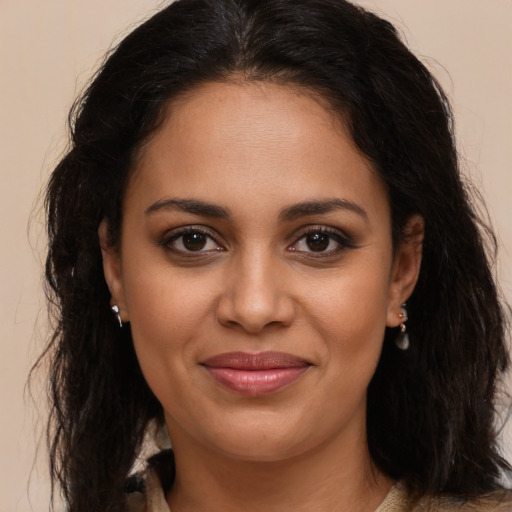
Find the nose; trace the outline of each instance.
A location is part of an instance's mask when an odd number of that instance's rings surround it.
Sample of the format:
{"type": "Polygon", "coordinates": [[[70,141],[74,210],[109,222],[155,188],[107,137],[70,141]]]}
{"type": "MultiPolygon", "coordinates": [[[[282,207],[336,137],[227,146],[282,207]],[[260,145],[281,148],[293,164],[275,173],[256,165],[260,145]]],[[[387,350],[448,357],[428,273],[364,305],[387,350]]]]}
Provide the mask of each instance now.
{"type": "Polygon", "coordinates": [[[217,320],[224,326],[238,328],[248,333],[255,334],[271,327],[287,327],[291,325],[295,316],[295,305],[292,297],[288,290],[286,278],[280,270],[278,264],[269,257],[261,255],[243,259],[226,270],[227,277],[223,291],[217,306],[217,320]]]}

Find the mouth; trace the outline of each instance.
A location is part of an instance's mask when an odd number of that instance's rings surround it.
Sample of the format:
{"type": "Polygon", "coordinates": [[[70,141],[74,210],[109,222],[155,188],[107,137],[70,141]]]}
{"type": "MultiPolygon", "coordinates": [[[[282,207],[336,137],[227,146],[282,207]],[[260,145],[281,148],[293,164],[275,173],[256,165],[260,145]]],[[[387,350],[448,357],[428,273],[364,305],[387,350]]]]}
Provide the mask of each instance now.
{"type": "Polygon", "coordinates": [[[234,392],[242,395],[256,397],[276,392],[288,386],[301,377],[311,364],[301,358],[290,354],[278,352],[247,353],[243,352],[231,352],[217,355],[201,363],[215,381],[234,392]]]}

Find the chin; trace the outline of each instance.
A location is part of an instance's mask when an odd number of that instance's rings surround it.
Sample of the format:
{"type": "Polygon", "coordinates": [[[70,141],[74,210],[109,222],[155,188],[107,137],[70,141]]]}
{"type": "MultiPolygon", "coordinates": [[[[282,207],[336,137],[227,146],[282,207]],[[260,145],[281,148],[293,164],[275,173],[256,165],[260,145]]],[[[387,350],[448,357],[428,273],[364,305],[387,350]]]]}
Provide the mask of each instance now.
{"type": "Polygon", "coordinates": [[[318,425],[314,428],[305,421],[289,421],[290,418],[276,417],[272,415],[267,415],[256,417],[250,415],[242,420],[226,425],[219,425],[217,432],[209,431],[208,436],[208,442],[213,449],[230,458],[254,462],[279,462],[298,457],[324,443],[329,437],[329,432],[324,430],[318,425]]]}

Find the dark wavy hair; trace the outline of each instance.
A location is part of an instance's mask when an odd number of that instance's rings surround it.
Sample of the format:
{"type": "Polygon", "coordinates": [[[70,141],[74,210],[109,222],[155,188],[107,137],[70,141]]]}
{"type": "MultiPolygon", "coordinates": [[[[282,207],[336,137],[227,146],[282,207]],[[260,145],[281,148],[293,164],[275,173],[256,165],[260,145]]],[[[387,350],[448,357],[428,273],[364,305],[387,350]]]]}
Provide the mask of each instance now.
{"type": "Polygon", "coordinates": [[[143,378],[133,348],[129,326],[120,330],[111,314],[98,237],[98,227],[103,218],[108,222],[110,243],[118,245],[124,188],[142,146],[160,126],[167,102],[199,84],[212,81],[264,81],[295,85],[320,95],[349,126],[353,140],[387,184],[391,206],[394,243],[401,239],[407,219],[417,213],[425,220],[423,259],[418,285],[408,303],[411,347],[400,352],[393,342],[397,330],[387,330],[381,359],[368,391],[367,435],[371,456],[384,473],[403,481],[414,492],[474,496],[496,489],[503,473],[511,469],[497,449],[495,415],[497,384],[508,363],[504,316],[491,269],[495,241],[490,231],[481,224],[459,171],[449,104],[438,83],[420,61],[405,47],[392,24],[344,0],[177,0],[138,27],[113,50],[70,115],[71,145],[51,176],[46,195],[49,243],[46,270],[48,295],[58,322],[45,354],[51,361],[49,439],[52,482],[61,487],[70,512],[124,511],[124,487],[151,419],[162,423],[162,408],[143,378]]]}

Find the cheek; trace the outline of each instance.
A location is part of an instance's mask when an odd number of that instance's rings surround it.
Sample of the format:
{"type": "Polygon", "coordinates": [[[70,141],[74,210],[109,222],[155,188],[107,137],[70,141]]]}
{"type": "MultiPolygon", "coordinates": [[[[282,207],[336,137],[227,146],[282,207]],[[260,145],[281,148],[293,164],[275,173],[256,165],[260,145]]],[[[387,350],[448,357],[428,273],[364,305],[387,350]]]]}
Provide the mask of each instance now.
{"type": "Polygon", "coordinates": [[[129,316],[133,327],[144,326],[149,330],[161,328],[165,328],[170,334],[195,325],[198,319],[204,317],[205,310],[211,307],[213,286],[211,282],[213,277],[203,273],[195,273],[187,270],[172,267],[168,264],[153,264],[149,262],[143,266],[129,266],[123,271],[125,278],[124,288],[129,316]]]}
{"type": "Polygon", "coordinates": [[[130,272],[128,268],[125,274],[125,293],[134,344],[142,367],[149,366],[155,371],[159,368],[164,374],[168,366],[175,366],[185,359],[176,355],[185,354],[193,349],[199,341],[198,335],[207,328],[206,324],[211,317],[211,313],[215,298],[212,293],[215,289],[205,276],[191,278],[186,271],[174,271],[168,267],[151,269],[147,264],[144,272],[130,272]]]}
{"type": "Polygon", "coordinates": [[[386,326],[389,287],[388,266],[378,266],[372,273],[366,265],[360,268],[341,273],[338,279],[332,279],[323,287],[317,287],[309,297],[310,320],[325,341],[324,348],[327,352],[326,356],[338,366],[346,377],[341,381],[346,385],[354,385],[358,382],[370,380],[379,359],[386,326]]]}
{"type": "Polygon", "coordinates": [[[387,266],[382,265],[378,270],[363,266],[359,269],[349,269],[340,271],[338,276],[330,277],[322,284],[311,289],[308,297],[309,307],[314,313],[318,328],[322,328],[335,334],[336,330],[340,333],[369,333],[373,331],[380,332],[385,324],[387,315],[389,291],[389,275],[387,266]]]}
{"type": "Polygon", "coordinates": [[[142,372],[149,386],[166,410],[172,408],[177,404],[189,401],[188,395],[190,391],[186,386],[187,376],[193,368],[197,347],[200,342],[199,333],[208,331],[207,321],[212,299],[204,290],[186,282],[177,275],[171,275],[167,270],[164,274],[147,272],[142,278],[140,275],[131,280],[127,279],[127,299],[133,343],[142,372]]]}

